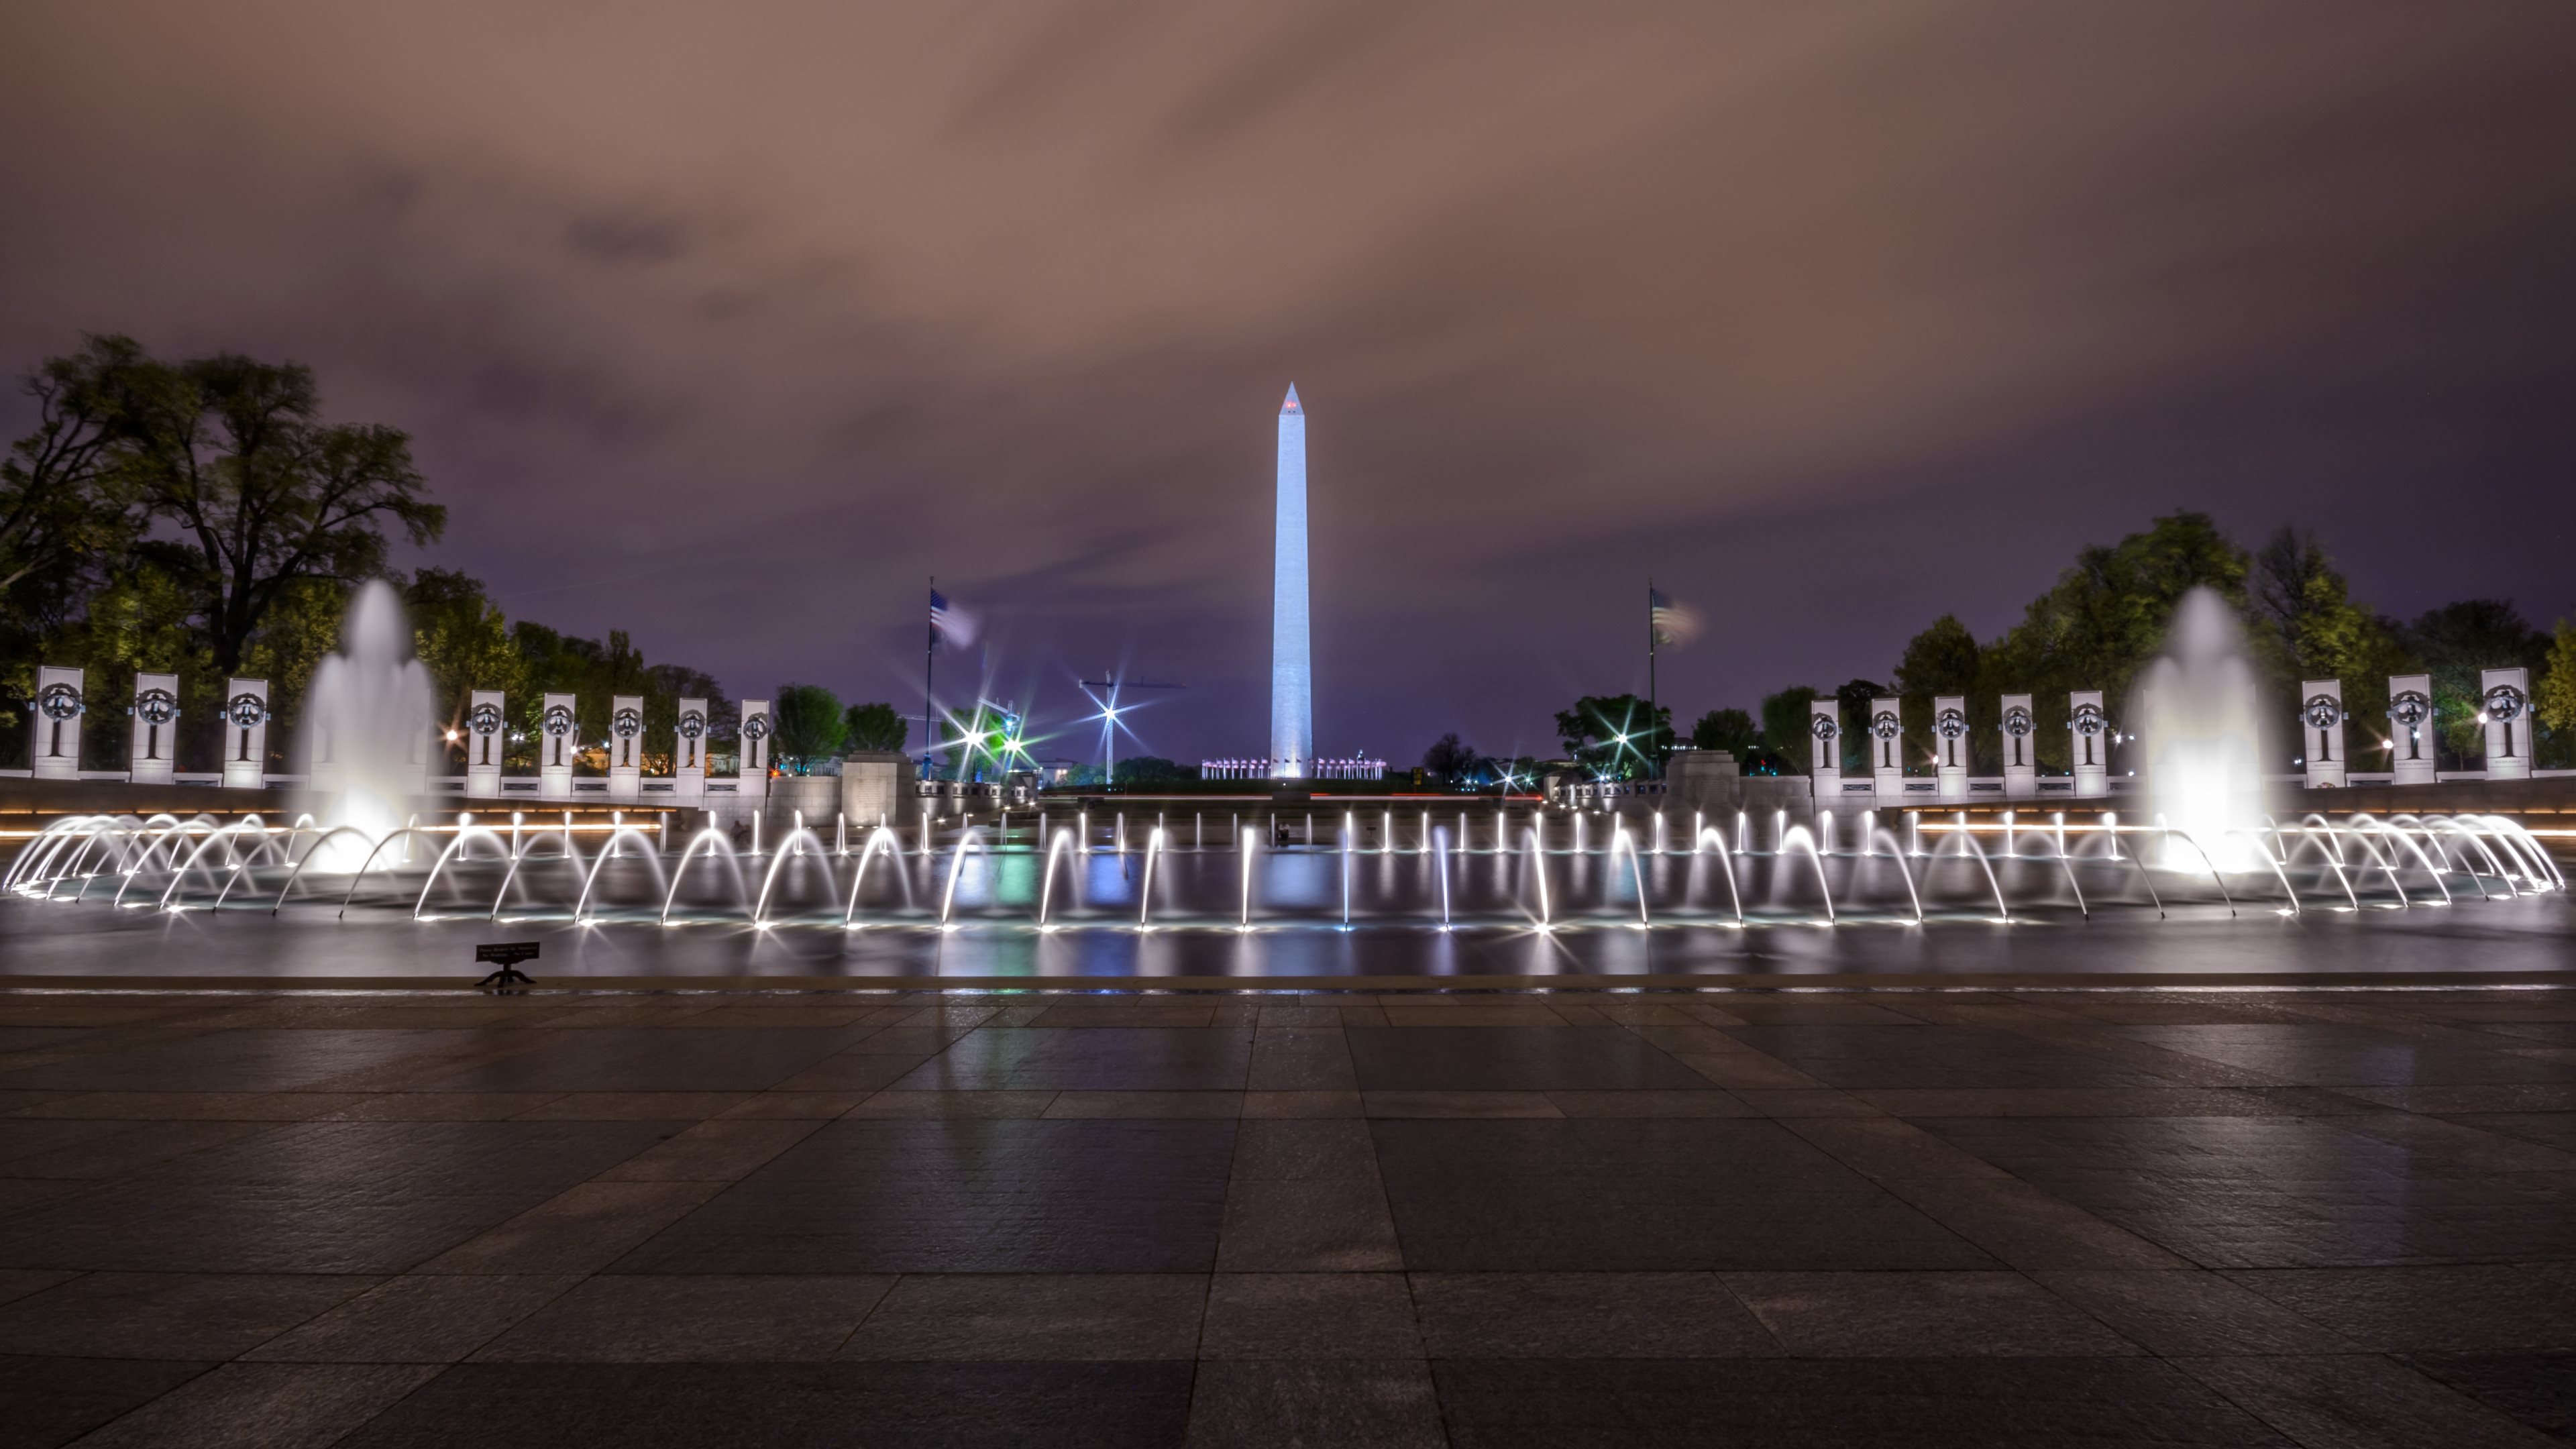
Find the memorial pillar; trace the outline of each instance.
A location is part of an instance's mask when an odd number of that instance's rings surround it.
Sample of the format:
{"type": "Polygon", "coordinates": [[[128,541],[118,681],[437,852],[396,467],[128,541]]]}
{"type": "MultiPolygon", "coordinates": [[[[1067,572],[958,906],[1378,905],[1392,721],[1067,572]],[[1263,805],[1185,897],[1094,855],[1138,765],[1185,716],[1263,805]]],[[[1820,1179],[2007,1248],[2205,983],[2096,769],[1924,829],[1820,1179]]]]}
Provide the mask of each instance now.
{"type": "Polygon", "coordinates": [[[613,801],[633,801],[640,798],[640,757],[643,726],[642,696],[613,696],[611,704],[608,794],[613,801]]]}
{"type": "Polygon", "coordinates": [[[225,745],[222,755],[222,787],[230,789],[265,789],[266,735],[270,715],[268,682],[262,679],[228,678],[223,712],[225,745]]]}
{"type": "Polygon", "coordinates": [[[2035,718],[2029,694],[2005,694],[2000,697],[2004,794],[2011,799],[2034,798],[2037,794],[2035,755],[2035,718]]]}
{"type": "Polygon", "coordinates": [[[1811,772],[1814,796],[1819,808],[1829,808],[1841,793],[1838,704],[1832,697],[1821,697],[1811,702],[1811,772]]]}
{"type": "Polygon", "coordinates": [[[135,783],[173,783],[175,776],[176,722],[180,714],[177,674],[139,672],[136,678],[128,778],[135,783]]]}
{"type": "Polygon", "coordinates": [[[2304,781],[2307,788],[2341,788],[2349,783],[2346,717],[2339,680],[2309,680],[2302,683],[2300,716],[2304,781]]]}
{"type": "Polygon", "coordinates": [[[506,742],[502,735],[506,722],[504,694],[500,691],[473,690],[465,721],[470,736],[467,743],[466,796],[479,799],[497,799],[503,796],[502,773],[506,742]]]}
{"type": "Polygon", "coordinates": [[[573,755],[579,744],[574,737],[576,726],[576,698],[572,693],[548,692],[542,696],[539,748],[539,799],[547,801],[567,801],[573,798],[572,781],[573,755]]]}
{"type": "Polygon", "coordinates": [[[2525,667],[2482,670],[2480,681],[2485,740],[2486,772],[2488,779],[2529,779],[2532,774],[2532,715],[2529,693],[2529,673],[2525,667]]]}
{"type": "Polygon", "coordinates": [[[742,712],[738,746],[740,761],[737,791],[738,798],[765,799],[770,765],[770,748],[768,742],[772,729],[769,700],[745,700],[741,704],[742,712]]]}
{"type": "Polygon", "coordinates": [[[1969,797],[1968,777],[1969,773],[1968,723],[1964,696],[1936,696],[1933,702],[1936,763],[1937,799],[1946,802],[1965,802],[1969,797]]]}
{"type": "Polygon", "coordinates": [[[41,665],[38,670],[36,717],[30,747],[32,774],[37,779],[74,779],[78,777],[82,747],[81,717],[85,712],[84,688],[85,670],[41,665]]]}
{"type": "Polygon", "coordinates": [[[2391,763],[2395,785],[2431,784],[2437,780],[2438,754],[2431,677],[2425,673],[2390,677],[2391,763]]]}
{"type": "Polygon", "coordinates": [[[2103,708],[2102,691],[2072,691],[2069,696],[2074,793],[2078,798],[2102,798],[2109,794],[2107,767],[2109,740],[2109,724],[2103,708]]]}
{"type": "Polygon", "coordinates": [[[703,800],[705,792],[705,762],[704,745],[707,728],[707,702],[703,699],[682,698],[678,701],[675,731],[674,796],[676,800],[692,802],[703,800]]]}
{"type": "Polygon", "coordinates": [[[1871,700],[1868,730],[1873,792],[1882,804],[1897,801],[1903,797],[1901,742],[1902,727],[1900,701],[1893,697],[1878,697],[1871,700]]]}

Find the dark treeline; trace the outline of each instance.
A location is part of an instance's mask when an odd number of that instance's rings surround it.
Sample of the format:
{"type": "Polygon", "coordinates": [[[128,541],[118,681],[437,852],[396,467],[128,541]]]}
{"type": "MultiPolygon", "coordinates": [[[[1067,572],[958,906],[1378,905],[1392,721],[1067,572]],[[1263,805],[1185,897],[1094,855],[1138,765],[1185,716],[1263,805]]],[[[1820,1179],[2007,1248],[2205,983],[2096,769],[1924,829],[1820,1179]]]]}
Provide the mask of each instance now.
{"type": "Polygon", "coordinates": [[[40,662],[86,669],[84,758],[93,768],[118,769],[129,751],[128,705],[137,671],[176,672],[182,682],[181,769],[213,769],[221,692],[227,675],[269,679],[278,724],[269,735],[273,768],[285,768],[305,692],[317,663],[337,645],[345,603],[356,582],[384,578],[401,589],[443,718],[455,725],[471,689],[502,689],[509,694],[514,765],[532,768],[539,695],[550,690],[575,694],[581,739],[604,738],[612,694],[644,696],[649,739],[668,742],[681,696],[709,698],[711,734],[727,748],[736,722],[720,685],[697,669],[646,662],[622,630],[593,641],[506,616],[475,578],[433,567],[406,577],[389,564],[391,542],[435,543],[447,519],[412,462],[409,437],[390,426],[327,421],[310,368],[225,354],[173,363],[149,357],[132,339],[108,336],[40,365],[24,384],[36,418],[0,467],[0,761],[24,764],[36,670],[40,662]]]}
{"type": "MultiPolygon", "coordinates": [[[[2046,771],[2068,769],[2067,696],[2074,689],[2102,689],[2117,730],[2139,673],[2161,651],[2176,603],[2194,586],[2212,587],[2246,620],[2247,647],[2279,743],[2266,740],[2265,769],[2276,773],[2292,769],[2291,727],[2303,679],[2341,680],[2355,768],[2385,769],[2389,675],[2422,672],[2433,677],[2443,768],[2471,768],[2483,755],[2479,671],[2520,665],[2532,671],[2536,753],[2543,768],[2576,764],[2576,629],[2561,621],[2553,637],[2523,619],[2508,600],[2470,599],[2443,605],[2407,622],[2385,617],[2351,598],[2347,582],[2314,536],[2285,527],[2251,552],[2233,543],[2203,514],[2170,515],[2113,545],[2089,547],[2003,636],[1982,643],[1954,616],[1942,616],[1909,641],[1888,677],[1827,688],[1795,687],[1764,698],[1754,749],[1759,766],[1802,773],[1809,765],[1807,726],[1810,701],[1832,695],[1842,705],[1844,769],[1867,768],[1860,723],[1868,698],[1894,693],[1903,699],[1906,760],[1927,770],[1933,755],[1931,699],[1941,694],[1966,696],[1976,773],[2000,774],[1999,698],[2007,692],[2033,695],[2038,763],[2046,771]]],[[[1700,722],[1706,748],[1744,739],[1742,711],[1718,711],[1700,722]]],[[[2114,769],[2135,767],[2114,752],[2114,769]]]]}

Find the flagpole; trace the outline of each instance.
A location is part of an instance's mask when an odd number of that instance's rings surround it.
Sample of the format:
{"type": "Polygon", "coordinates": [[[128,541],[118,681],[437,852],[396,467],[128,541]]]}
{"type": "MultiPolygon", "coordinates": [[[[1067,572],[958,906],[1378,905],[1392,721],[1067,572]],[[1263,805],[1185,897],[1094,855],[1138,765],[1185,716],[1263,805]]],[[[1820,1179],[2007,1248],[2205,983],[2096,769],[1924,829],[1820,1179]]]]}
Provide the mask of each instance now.
{"type": "MultiPolygon", "coordinates": [[[[930,776],[934,737],[932,727],[932,694],[933,662],[937,637],[936,619],[934,614],[926,624],[924,696],[923,724],[924,738],[922,761],[919,778],[927,780],[930,776]]],[[[935,576],[929,576],[929,591],[932,597],[936,597],[935,576]]]]}
{"type": "MultiPolygon", "coordinates": [[[[1649,709],[1648,738],[1651,747],[1653,729],[1659,728],[1660,720],[1657,698],[1656,663],[1657,632],[1654,614],[1654,585],[1650,574],[1648,578],[1649,652],[1649,709]]],[[[1662,763],[1660,757],[1649,755],[1650,778],[1660,778],[1662,763]]]]}

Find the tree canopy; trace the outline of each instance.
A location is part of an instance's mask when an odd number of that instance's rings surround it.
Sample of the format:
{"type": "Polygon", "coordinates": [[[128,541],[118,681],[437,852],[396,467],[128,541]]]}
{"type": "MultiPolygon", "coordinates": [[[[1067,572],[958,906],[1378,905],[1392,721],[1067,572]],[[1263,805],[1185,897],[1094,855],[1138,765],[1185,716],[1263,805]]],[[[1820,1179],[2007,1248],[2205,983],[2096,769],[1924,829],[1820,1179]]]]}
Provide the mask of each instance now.
{"type": "Polygon", "coordinates": [[[855,751],[896,752],[903,750],[909,739],[909,722],[890,703],[873,702],[848,706],[845,717],[848,747],[855,751]]]}
{"type": "Polygon", "coordinates": [[[781,768],[792,774],[808,774],[820,762],[838,755],[848,735],[848,724],[840,699],[830,690],[820,686],[790,683],[779,685],[770,704],[774,729],[772,750],[781,768]]]}
{"type": "Polygon", "coordinates": [[[1646,700],[1630,693],[1611,696],[1585,696],[1554,717],[1557,733],[1570,758],[1591,773],[1616,779],[1636,778],[1654,774],[1670,751],[1673,735],[1669,706],[1650,706],[1646,700]]]}

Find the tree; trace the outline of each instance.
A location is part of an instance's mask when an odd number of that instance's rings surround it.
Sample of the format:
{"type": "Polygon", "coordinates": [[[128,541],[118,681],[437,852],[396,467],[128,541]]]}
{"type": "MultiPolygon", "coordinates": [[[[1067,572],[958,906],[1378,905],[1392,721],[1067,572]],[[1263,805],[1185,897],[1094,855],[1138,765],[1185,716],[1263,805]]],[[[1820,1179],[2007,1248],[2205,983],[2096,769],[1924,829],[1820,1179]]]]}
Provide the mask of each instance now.
{"type": "Polygon", "coordinates": [[[2564,767],[2565,760],[2576,752],[2568,748],[2570,741],[2576,741],[2576,626],[2563,618],[2556,625],[2553,642],[2546,658],[2546,668],[2535,683],[2533,703],[2540,730],[2555,738],[2540,742],[2552,747],[2542,753],[2552,767],[2564,767]]]}
{"type": "Polygon", "coordinates": [[[426,500],[426,484],[412,464],[407,435],[387,426],[322,423],[313,372],[301,364],[270,364],[228,353],[175,366],[142,365],[129,418],[137,483],[144,508],[175,526],[177,537],[145,545],[196,594],[198,616],[217,671],[235,671],[268,610],[299,581],[318,578],[352,583],[387,572],[386,522],[398,526],[414,545],[435,541],[443,532],[445,509],[426,500]]]}
{"type": "Polygon", "coordinates": [[[497,690],[512,698],[527,693],[528,660],[516,645],[502,610],[488,598],[482,582],[458,571],[424,567],[403,590],[404,607],[413,628],[415,653],[431,676],[439,705],[452,728],[460,723],[473,690],[497,690]]]}
{"type": "Polygon", "coordinates": [[[1908,643],[1893,677],[1905,724],[1903,759],[1913,762],[1937,756],[1932,700],[1941,695],[1957,695],[1966,700],[1972,768],[1977,768],[1977,754],[1995,751],[1992,739],[2000,720],[1999,690],[1984,688],[1985,654],[1967,628],[1953,615],[1945,614],[1908,643]]]}
{"type": "Polygon", "coordinates": [[[2483,706],[2480,676],[2483,669],[2524,666],[2537,677],[2545,667],[2552,640],[2525,622],[2509,600],[2473,599],[2453,602],[2425,613],[2404,630],[2404,643],[2432,679],[2438,738],[2448,765],[2460,767],[2483,752],[2483,728],[2476,719],[2483,706]]]}
{"type": "Polygon", "coordinates": [[[1811,756],[1808,744],[1813,703],[1820,693],[1810,686],[1793,686],[1765,697],[1760,704],[1763,744],[1792,773],[1804,773],[1809,767],[1811,756]]]}
{"type": "MultiPolygon", "coordinates": [[[[147,365],[138,344],[122,336],[89,336],[75,354],[46,360],[24,381],[23,390],[36,406],[36,426],[0,462],[0,658],[31,661],[34,642],[45,629],[61,625],[139,534],[142,518],[130,485],[128,421],[137,375],[147,365]]],[[[32,693],[32,668],[20,689],[32,693]]]]}
{"type": "Polygon", "coordinates": [[[840,699],[825,687],[782,683],[772,701],[773,748],[783,767],[797,774],[808,774],[815,764],[838,753],[849,731],[840,699]]]}
{"type": "Polygon", "coordinates": [[[1114,784],[1131,788],[1178,783],[1196,778],[1194,773],[1168,759],[1151,756],[1136,756],[1117,760],[1114,772],[1114,784]]]}
{"type": "Polygon", "coordinates": [[[1869,736],[1866,732],[1871,716],[1873,701],[1890,693],[1885,685],[1863,679],[1853,679],[1834,691],[1838,720],[1842,726],[1839,741],[1841,762],[1839,767],[1847,772],[1865,772],[1872,768],[1869,736]]]}
{"type": "Polygon", "coordinates": [[[1709,711],[1695,723],[1690,736],[1694,748],[1702,750],[1724,750],[1736,756],[1739,761],[1749,757],[1759,738],[1754,718],[1742,709],[1729,708],[1709,711]]]}
{"type": "Polygon", "coordinates": [[[2340,680],[2346,712],[2376,737],[2387,710],[2387,677],[2407,668],[2407,657],[2394,629],[2365,607],[2349,601],[2347,583],[2313,535],[2282,526],[2254,555],[2248,583],[2248,620],[2257,658],[2274,676],[2268,713],[2285,718],[2300,705],[2300,685],[2311,678],[2340,680]]]}
{"type": "Polygon", "coordinates": [[[879,702],[851,705],[844,716],[849,749],[860,751],[877,752],[900,752],[909,739],[909,722],[890,704],[879,702]]]}
{"type": "Polygon", "coordinates": [[[1672,732],[1670,707],[1652,706],[1632,693],[1613,696],[1589,696],[1578,699],[1572,709],[1558,712],[1554,719],[1560,740],[1576,763],[1596,775],[1627,779],[1652,774],[1671,749],[1672,732]]]}
{"type": "Polygon", "coordinates": [[[1456,732],[1444,734],[1427,749],[1422,757],[1422,765],[1427,774],[1449,783],[1463,783],[1476,766],[1480,758],[1472,746],[1465,744],[1456,732]]]}

